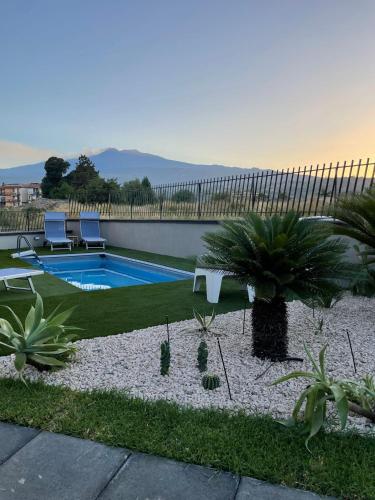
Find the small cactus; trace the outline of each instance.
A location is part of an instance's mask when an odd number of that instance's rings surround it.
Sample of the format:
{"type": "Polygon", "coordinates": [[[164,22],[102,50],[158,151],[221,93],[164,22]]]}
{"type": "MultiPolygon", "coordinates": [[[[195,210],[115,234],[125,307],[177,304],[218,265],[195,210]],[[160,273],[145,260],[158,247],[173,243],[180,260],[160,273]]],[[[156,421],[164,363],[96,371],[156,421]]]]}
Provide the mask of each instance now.
{"type": "Polygon", "coordinates": [[[165,341],[161,343],[160,348],[161,351],[160,356],[160,374],[164,376],[169,374],[170,362],[170,345],[168,341],[165,341]]]}
{"type": "Polygon", "coordinates": [[[208,374],[203,376],[202,381],[202,386],[207,390],[213,390],[219,387],[220,385],[220,380],[219,376],[210,374],[208,374]]]}
{"type": "Polygon", "coordinates": [[[198,348],[197,361],[197,365],[200,372],[203,372],[207,370],[208,349],[207,343],[205,341],[201,341],[198,348]]]}

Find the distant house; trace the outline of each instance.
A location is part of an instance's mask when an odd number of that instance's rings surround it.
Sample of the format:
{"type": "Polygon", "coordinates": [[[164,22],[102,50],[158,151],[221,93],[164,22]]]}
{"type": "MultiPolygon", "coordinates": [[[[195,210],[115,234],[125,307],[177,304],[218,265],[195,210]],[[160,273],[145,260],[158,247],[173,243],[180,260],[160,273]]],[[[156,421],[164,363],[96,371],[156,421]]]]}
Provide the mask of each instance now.
{"type": "Polygon", "coordinates": [[[39,183],[17,184],[7,184],[3,183],[0,187],[0,207],[20,207],[29,203],[35,200],[41,196],[41,186],[39,183]]]}

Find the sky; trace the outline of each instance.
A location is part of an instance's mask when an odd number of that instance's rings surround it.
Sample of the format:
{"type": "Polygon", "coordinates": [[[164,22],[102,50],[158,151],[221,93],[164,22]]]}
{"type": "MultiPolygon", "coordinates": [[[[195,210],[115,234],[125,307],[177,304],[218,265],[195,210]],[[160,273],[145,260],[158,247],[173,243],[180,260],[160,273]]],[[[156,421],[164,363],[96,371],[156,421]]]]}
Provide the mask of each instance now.
{"type": "Polygon", "coordinates": [[[305,164],[375,157],[375,0],[63,0],[0,0],[0,168],[40,161],[53,154],[69,156],[82,152],[87,153],[109,147],[138,150],[188,162],[276,168],[296,167],[305,164]]]}

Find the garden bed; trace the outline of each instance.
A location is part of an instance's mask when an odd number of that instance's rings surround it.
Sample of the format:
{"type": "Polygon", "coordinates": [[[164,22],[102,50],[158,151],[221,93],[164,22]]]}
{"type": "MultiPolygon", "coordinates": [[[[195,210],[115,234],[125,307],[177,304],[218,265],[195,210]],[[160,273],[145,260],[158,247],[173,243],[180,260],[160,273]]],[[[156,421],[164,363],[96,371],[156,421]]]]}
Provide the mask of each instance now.
{"type": "MultiPolygon", "coordinates": [[[[221,386],[213,391],[204,390],[201,384],[202,375],[196,367],[197,349],[200,341],[198,333],[187,333],[183,330],[197,327],[195,319],[170,324],[171,367],[169,376],[160,376],[160,342],[167,338],[166,326],[162,325],[113,336],[77,341],[78,352],[75,361],[64,370],[40,373],[32,367],[27,367],[25,371],[26,379],[54,385],[61,385],[81,391],[96,389],[116,389],[141,398],[153,400],[163,399],[176,402],[182,406],[242,409],[249,413],[269,414],[277,418],[285,418],[290,416],[296,397],[307,384],[306,380],[293,380],[277,386],[269,386],[275,379],[295,369],[311,370],[309,361],[297,362],[272,363],[251,357],[251,319],[249,309],[246,313],[245,331],[243,335],[243,310],[217,316],[212,329],[221,334],[220,340],[228,374],[232,396],[230,401],[217,345],[216,337],[207,338],[209,352],[208,371],[220,376],[221,386]]],[[[289,355],[306,358],[303,345],[305,341],[316,358],[323,345],[327,343],[327,368],[332,377],[359,378],[365,374],[375,372],[374,319],[374,300],[364,298],[346,297],[330,309],[317,310],[314,318],[311,310],[299,302],[289,303],[289,355]],[[347,335],[347,330],[350,334],[357,371],[356,375],[347,335]],[[317,332],[319,318],[323,319],[322,332],[317,332]]],[[[17,377],[16,372],[9,357],[0,359],[0,377],[17,377]]],[[[365,419],[354,417],[349,421],[361,431],[373,432],[375,426],[365,419]]]]}

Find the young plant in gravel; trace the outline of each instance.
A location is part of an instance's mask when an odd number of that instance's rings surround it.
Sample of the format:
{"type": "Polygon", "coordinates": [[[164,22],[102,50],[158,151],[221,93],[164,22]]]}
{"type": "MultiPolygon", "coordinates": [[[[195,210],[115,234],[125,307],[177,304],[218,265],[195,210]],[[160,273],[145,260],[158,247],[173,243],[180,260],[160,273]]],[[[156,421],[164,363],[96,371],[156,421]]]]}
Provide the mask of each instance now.
{"type": "Polygon", "coordinates": [[[193,309],[193,314],[195,318],[200,326],[198,329],[203,335],[207,334],[211,334],[215,335],[215,333],[211,330],[211,326],[213,323],[215,319],[216,315],[214,309],[213,310],[211,316],[202,315],[198,312],[193,309]]]}
{"type": "Polygon", "coordinates": [[[23,381],[22,374],[26,364],[34,365],[40,371],[57,367],[66,367],[66,362],[70,360],[75,351],[72,341],[76,336],[69,332],[80,329],[73,326],[66,326],[65,322],[69,319],[75,307],[62,312],[58,313],[59,305],[48,317],[44,318],[44,309],[42,297],[37,293],[35,306],[31,307],[23,323],[14,311],[8,306],[1,306],[9,311],[14,321],[14,325],[5,319],[0,317],[0,355],[14,354],[14,365],[23,381]]]}
{"type": "Polygon", "coordinates": [[[307,435],[305,442],[306,448],[310,451],[308,447],[309,442],[322,428],[326,422],[327,410],[327,403],[332,402],[336,407],[342,430],[346,427],[348,414],[350,410],[375,421],[375,414],[370,409],[371,405],[370,401],[375,401],[375,392],[369,383],[369,379],[366,379],[367,386],[360,382],[344,380],[336,380],[327,376],[325,364],[325,353],[327,346],[323,347],[319,354],[319,362],[314,360],[309,349],[305,346],[306,353],[313,367],[313,372],[295,371],[278,379],[271,384],[276,385],[292,379],[301,378],[305,378],[309,379],[310,383],[303,391],[296,402],[290,421],[284,422],[284,425],[293,425],[297,423],[300,411],[305,402],[302,418],[303,424],[303,430],[307,435]],[[357,396],[361,393],[361,397],[357,396]]]}
{"type": "Polygon", "coordinates": [[[220,385],[220,379],[217,375],[213,374],[207,374],[202,377],[202,385],[204,389],[209,390],[213,390],[219,387],[220,385]]]}
{"type": "Polygon", "coordinates": [[[340,283],[352,277],[352,267],[344,261],[346,245],[342,240],[329,238],[332,229],[322,223],[302,218],[296,213],[290,212],[283,216],[274,215],[264,218],[252,213],[241,220],[222,222],[222,231],[206,234],[203,238],[209,251],[203,258],[203,263],[207,268],[231,272],[236,279],[245,285],[251,285],[256,292],[252,308],[253,355],[262,359],[269,359],[273,361],[282,361],[288,358],[288,322],[287,299],[305,299],[334,293],[341,288],[340,283]]]}
{"type": "Polygon", "coordinates": [[[182,331],[192,334],[198,333],[202,337],[206,337],[210,336],[216,338],[217,343],[220,356],[223,368],[228,389],[229,398],[232,400],[232,396],[228,377],[223,355],[220,342],[220,338],[218,338],[224,334],[218,332],[211,329],[212,324],[215,318],[215,312],[213,309],[211,316],[206,317],[205,315],[202,315],[194,310],[193,309],[193,314],[199,325],[199,328],[189,328],[182,331]]]}
{"type": "Polygon", "coordinates": [[[197,360],[197,365],[200,372],[203,372],[207,370],[208,352],[208,348],[207,343],[203,340],[202,340],[199,345],[198,349],[197,360]]]}
{"type": "Polygon", "coordinates": [[[163,341],[160,346],[161,353],[160,354],[160,374],[164,376],[169,374],[170,364],[170,343],[167,341],[163,341]]]}

